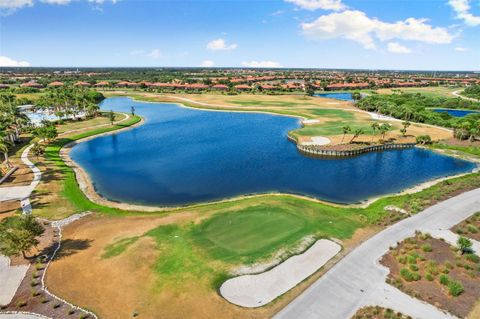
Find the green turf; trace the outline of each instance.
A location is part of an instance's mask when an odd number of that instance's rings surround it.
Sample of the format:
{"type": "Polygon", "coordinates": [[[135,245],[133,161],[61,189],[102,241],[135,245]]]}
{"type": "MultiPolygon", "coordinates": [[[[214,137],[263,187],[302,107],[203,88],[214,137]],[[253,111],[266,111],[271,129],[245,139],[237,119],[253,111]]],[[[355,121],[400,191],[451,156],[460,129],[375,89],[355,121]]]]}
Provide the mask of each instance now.
{"type": "Polygon", "coordinates": [[[106,247],[104,253],[102,254],[102,258],[109,258],[117,256],[124,252],[128,247],[135,243],[138,239],[138,237],[132,237],[130,238],[126,238],[118,241],[106,247]]]}

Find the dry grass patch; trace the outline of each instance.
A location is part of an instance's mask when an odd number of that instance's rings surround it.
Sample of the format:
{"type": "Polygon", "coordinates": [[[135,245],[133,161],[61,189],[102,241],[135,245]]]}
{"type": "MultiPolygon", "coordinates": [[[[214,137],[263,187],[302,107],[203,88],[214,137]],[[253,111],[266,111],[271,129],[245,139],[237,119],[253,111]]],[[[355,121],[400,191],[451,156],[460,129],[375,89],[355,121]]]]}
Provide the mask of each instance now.
{"type": "Polygon", "coordinates": [[[351,319],[411,319],[411,317],[395,311],[391,309],[388,309],[377,306],[373,307],[374,306],[368,306],[370,307],[365,307],[358,310],[356,314],[351,319]]]}

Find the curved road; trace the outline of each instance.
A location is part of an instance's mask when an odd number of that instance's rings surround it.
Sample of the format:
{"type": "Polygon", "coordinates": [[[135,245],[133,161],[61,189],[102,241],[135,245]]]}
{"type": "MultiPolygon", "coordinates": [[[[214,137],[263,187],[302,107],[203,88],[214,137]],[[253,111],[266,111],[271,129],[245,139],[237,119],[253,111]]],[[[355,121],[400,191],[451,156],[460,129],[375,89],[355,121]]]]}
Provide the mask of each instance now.
{"type": "Polygon", "coordinates": [[[396,243],[414,235],[415,230],[432,233],[437,233],[448,229],[480,210],[480,188],[462,194],[435,205],[382,231],[363,243],[339,262],[335,266],[276,315],[275,318],[280,319],[300,318],[305,319],[347,319],[352,317],[359,308],[369,305],[379,305],[400,311],[415,318],[431,319],[442,318],[455,318],[432,306],[410,297],[384,282],[389,271],[378,263],[379,259],[388,251],[390,246],[396,246],[396,243]]]}

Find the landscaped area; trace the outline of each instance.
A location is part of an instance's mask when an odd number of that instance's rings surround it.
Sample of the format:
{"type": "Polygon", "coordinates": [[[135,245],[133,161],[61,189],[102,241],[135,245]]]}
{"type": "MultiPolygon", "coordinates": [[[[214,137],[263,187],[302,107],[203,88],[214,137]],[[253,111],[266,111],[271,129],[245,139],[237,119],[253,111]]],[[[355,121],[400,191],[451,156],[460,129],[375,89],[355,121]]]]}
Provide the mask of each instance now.
{"type": "Polygon", "coordinates": [[[464,253],[456,247],[451,246],[443,241],[433,238],[427,234],[419,234],[404,241],[394,248],[382,259],[381,263],[390,269],[390,273],[387,282],[414,297],[425,301],[449,312],[459,317],[465,318],[472,310],[480,295],[480,258],[472,253],[464,253]]]}

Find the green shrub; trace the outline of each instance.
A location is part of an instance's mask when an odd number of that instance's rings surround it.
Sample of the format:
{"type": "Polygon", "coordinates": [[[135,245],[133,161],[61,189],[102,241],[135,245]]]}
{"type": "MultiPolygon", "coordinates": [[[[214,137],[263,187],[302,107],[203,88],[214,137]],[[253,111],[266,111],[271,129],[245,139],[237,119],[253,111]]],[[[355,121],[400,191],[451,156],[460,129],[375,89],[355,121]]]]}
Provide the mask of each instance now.
{"type": "Polygon", "coordinates": [[[402,268],[400,271],[400,274],[404,280],[409,281],[417,281],[421,278],[419,274],[415,272],[411,272],[410,270],[406,268],[402,268]]]}
{"type": "Polygon", "coordinates": [[[464,292],[464,288],[462,284],[460,282],[451,280],[448,284],[448,287],[449,291],[452,296],[458,296],[464,292]]]}
{"type": "Polygon", "coordinates": [[[430,244],[423,244],[421,247],[422,251],[427,252],[432,252],[432,248],[430,244]]]}
{"type": "Polygon", "coordinates": [[[442,274],[439,279],[440,283],[443,285],[448,285],[448,284],[450,280],[449,276],[448,276],[444,274],[442,274]]]}
{"type": "Polygon", "coordinates": [[[417,265],[413,264],[412,263],[409,267],[411,271],[418,271],[419,269],[417,265]]]}
{"type": "Polygon", "coordinates": [[[471,253],[473,254],[468,254],[464,257],[468,260],[475,263],[479,263],[480,261],[480,257],[478,255],[471,253]]]}
{"type": "Polygon", "coordinates": [[[479,231],[477,227],[473,225],[468,225],[467,228],[470,233],[478,233],[479,231]]]}
{"type": "Polygon", "coordinates": [[[427,273],[425,277],[427,281],[428,280],[429,281],[433,281],[434,279],[433,275],[431,273],[427,273]]]}

